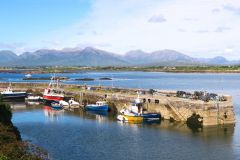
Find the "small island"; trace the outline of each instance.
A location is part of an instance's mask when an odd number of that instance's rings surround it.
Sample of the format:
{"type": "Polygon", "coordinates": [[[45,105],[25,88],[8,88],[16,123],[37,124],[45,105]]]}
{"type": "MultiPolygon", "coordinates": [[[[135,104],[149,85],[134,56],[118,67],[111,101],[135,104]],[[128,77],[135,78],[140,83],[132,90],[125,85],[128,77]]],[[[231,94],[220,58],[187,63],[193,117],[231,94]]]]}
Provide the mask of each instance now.
{"type": "Polygon", "coordinates": [[[92,78],[78,78],[74,80],[81,81],[94,81],[94,79],[92,78]]]}
{"type": "MultiPolygon", "coordinates": [[[[23,80],[51,80],[52,78],[53,77],[27,77],[23,78],[23,80]]],[[[67,80],[70,78],[66,77],[56,77],[52,79],[55,80],[67,80]]]]}
{"type": "Polygon", "coordinates": [[[99,78],[99,80],[111,80],[113,79],[106,77],[102,77],[104,78],[99,78]]]}

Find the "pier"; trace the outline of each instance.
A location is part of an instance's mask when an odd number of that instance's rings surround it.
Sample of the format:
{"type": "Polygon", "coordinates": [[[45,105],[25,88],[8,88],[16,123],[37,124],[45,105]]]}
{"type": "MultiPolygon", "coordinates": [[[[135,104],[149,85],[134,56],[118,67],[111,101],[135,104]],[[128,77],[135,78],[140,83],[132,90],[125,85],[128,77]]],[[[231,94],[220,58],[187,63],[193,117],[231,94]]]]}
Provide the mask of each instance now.
{"type": "MultiPolygon", "coordinates": [[[[115,88],[104,86],[93,86],[77,85],[63,84],[62,87],[64,88],[66,96],[73,97],[83,103],[95,102],[99,99],[105,99],[110,102],[110,106],[112,110],[117,112],[123,108],[128,106],[137,96],[137,92],[141,91],[140,97],[144,104],[144,109],[149,112],[160,113],[163,119],[172,120],[185,123],[193,121],[199,123],[203,126],[208,126],[230,124],[235,124],[235,115],[233,106],[232,97],[228,95],[221,95],[222,100],[210,100],[206,101],[197,99],[180,97],[177,96],[177,91],[158,90],[151,92],[150,90],[138,89],[115,88]]],[[[12,83],[13,90],[29,91],[29,92],[41,94],[44,88],[49,85],[46,83],[26,83],[12,83]]],[[[0,83],[0,90],[4,90],[10,83],[0,83]]]]}

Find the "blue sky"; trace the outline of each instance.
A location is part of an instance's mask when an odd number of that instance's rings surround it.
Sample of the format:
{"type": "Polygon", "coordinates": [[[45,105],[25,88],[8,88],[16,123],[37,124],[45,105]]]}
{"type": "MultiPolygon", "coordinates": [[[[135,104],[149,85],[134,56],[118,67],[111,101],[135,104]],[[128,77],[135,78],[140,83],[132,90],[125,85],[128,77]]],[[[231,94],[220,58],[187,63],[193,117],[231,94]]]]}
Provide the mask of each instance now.
{"type": "Polygon", "coordinates": [[[141,49],[148,52],[165,49],[173,49],[194,57],[206,57],[223,56],[229,59],[240,59],[240,0],[177,0],[2,0],[0,3],[0,50],[11,50],[19,54],[26,51],[34,51],[42,48],[47,49],[82,48],[89,46],[121,54],[131,50],[141,49]]]}
{"type": "Polygon", "coordinates": [[[88,0],[4,0],[0,2],[0,23],[1,21],[0,29],[1,41],[10,42],[20,41],[25,40],[31,40],[32,37],[36,37],[45,33],[56,29],[61,27],[70,25],[77,22],[87,15],[89,11],[91,6],[88,0]]]}

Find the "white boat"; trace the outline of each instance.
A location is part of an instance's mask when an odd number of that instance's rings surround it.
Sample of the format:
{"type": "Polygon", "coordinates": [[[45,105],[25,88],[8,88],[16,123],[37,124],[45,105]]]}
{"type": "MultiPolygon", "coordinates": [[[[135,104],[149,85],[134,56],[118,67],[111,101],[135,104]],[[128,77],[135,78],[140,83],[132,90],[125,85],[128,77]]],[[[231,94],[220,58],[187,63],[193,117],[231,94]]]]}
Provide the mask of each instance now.
{"type": "Polygon", "coordinates": [[[77,102],[73,100],[75,99],[71,98],[69,101],[69,104],[70,108],[79,108],[80,106],[81,105],[77,102]]]}
{"type": "Polygon", "coordinates": [[[63,100],[61,100],[60,99],[59,104],[63,106],[63,108],[69,108],[69,103],[63,100]]]}
{"type": "Polygon", "coordinates": [[[26,98],[25,99],[25,100],[30,101],[39,101],[43,99],[41,96],[36,96],[30,95],[26,98]]]}
{"type": "Polygon", "coordinates": [[[26,73],[25,78],[31,78],[33,76],[31,74],[27,74],[26,73]]]}

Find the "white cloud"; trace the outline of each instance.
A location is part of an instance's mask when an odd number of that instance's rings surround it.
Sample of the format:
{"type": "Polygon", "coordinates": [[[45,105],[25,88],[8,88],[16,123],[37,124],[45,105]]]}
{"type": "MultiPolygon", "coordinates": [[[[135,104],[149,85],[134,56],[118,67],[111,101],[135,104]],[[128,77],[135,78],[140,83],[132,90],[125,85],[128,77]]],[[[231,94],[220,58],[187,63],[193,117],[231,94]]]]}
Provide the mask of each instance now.
{"type": "MultiPolygon", "coordinates": [[[[236,50],[240,50],[240,46],[237,44],[240,40],[240,20],[238,14],[231,14],[237,12],[240,5],[240,0],[230,0],[232,1],[220,0],[216,1],[210,0],[203,0],[199,1],[193,0],[183,0],[179,1],[175,0],[123,0],[119,1],[111,0],[93,0],[92,3],[91,13],[84,19],[75,24],[71,25],[47,34],[40,37],[36,37],[31,46],[40,47],[50,47],[60,48],[91,45],[98,48],[103,49],[122,54],[131,49],[142,49],[148,51],[163,49],[173,49],[187,53],[191,56],[211,57],[217,53],[223,56],[225,48],[232,45],[239,46],[236,50]],[[41,39],[53,42],[59,42],[56,44],[41,42],[41,39]],[[154,22],[165,22],[163,23],[149,23],[149,21],[154,22]],[[214,50],[219,52],[211,52],[214,50]],[[226,7],[227,6],[235,6],[233,7],[226,7]]],[[[240,55],[235,54],[235,58],[240,58],[240,55]]]]}
{"type": "Polygon", "coordinates": [[[162,23],[167,21],[164,17],[163,15],[156,15],[152,16],[151,18],[149,18],[148,22],[153,23],[162,23]]]}

